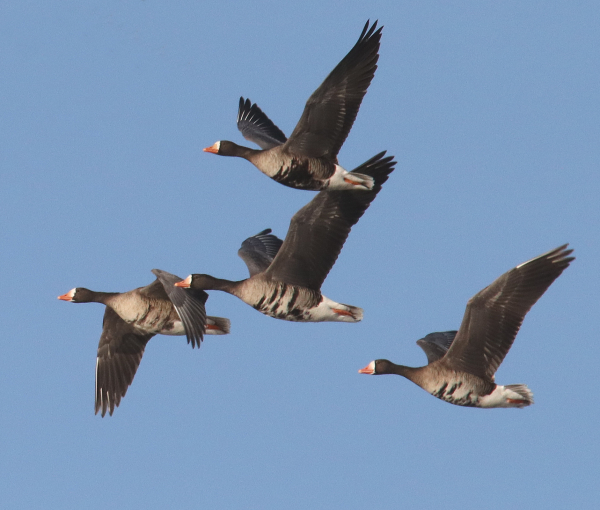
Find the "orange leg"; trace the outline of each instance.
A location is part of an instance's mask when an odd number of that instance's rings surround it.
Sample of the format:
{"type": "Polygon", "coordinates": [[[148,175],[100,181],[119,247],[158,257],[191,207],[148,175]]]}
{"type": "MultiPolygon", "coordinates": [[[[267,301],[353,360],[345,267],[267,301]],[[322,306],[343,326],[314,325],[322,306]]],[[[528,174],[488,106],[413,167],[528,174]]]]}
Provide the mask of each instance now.
{"type": "Polygon", "coordinates": [[[349,316],[353,317],[353,314],[350,312],[345,310],[339,309],[333,309],[333,311],[337,314],[342,315],[349,316]]]}

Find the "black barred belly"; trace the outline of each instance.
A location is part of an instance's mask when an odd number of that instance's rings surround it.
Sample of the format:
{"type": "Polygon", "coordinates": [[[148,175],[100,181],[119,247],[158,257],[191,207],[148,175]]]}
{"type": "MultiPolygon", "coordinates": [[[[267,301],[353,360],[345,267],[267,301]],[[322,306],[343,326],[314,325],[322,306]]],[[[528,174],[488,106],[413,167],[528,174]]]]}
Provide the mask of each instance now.
{"type": "Polygon", "coordinates": [[[278,182],[294,189],[321,190],[323,187],[323,180],[315,178],[314,174],[311,170],[308,160],[299,161],[293,158],[289,166],[283,166],[271,177],[278,182]]]}
{"type": "Polygon", "coordinates": [[[284,320],[293,321],[310,321],[311,309],[318,305],[322,301],[322,297],[312,291],[283,283],[277,283],[274,289],[270,293],[266,293],[256,304],[252,305],[255,309],[268,316],[284,320]]]}
{"type": "Polygon", "coordinates": [[[455,381],[450,383],[446,382],[436,391],[432,393],[432,395],[449,403],[462,406],[472,407],[476,407],[478,402],[478,395],[476,395],[472,389],[463,388],[463,381],[455,381]]]}

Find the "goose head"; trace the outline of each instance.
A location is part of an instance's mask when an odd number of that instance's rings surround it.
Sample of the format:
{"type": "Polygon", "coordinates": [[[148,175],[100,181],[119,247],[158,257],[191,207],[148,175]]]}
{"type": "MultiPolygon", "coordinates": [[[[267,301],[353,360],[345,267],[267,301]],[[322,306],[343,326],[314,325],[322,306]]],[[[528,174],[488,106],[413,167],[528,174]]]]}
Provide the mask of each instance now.
{"type": "Polygon", "coordinates": [[[379,359],[370,362],[367,366],[359,370],[358,373],[370,375],[377,375],[395,373],[394,368],[393,370],[394,364],[386,359],[379,359]]]}
{"type": "Polygon", "coordinates": [[[183,280],[174,284],[174,285],[178,287],[195,289],[200,290],[216,290],[217,279],[209,275],[203,274],[192,274],[183,280]]]}
{"type": "Polygon", "coordinates": [[[58,297],[59,300],[68,301],[66,302],[83,303],[90,302],[94,300],[94,293],[88,289],[84,288],[73,288],[68,292],[58,297]]]}

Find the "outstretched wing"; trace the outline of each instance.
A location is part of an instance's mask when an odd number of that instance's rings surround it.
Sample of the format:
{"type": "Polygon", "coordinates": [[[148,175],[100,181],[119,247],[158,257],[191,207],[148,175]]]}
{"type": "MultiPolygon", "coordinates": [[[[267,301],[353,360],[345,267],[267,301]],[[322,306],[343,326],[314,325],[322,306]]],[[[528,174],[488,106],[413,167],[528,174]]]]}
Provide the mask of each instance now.
{"type": "Polygon", "coordinates": [[[186,334],[188,342],[192,344],[192,347],[199,347],[204,335],[206,324],[206,316],[205,303],[208,297],[207,293],[201,290],[177,288],[173,285],[183,279],[168,272],[157,269],[151,270],[155,275],[175,308],[183,324],[186,334]]]}
{"type": "Polygon", "coordinates": [[[370,28],[368,20],[356,44],[331,72],[309,98],[300,119],[286,144],[286,149],[293,153],[311,157],[328,157],[335,160],[354,122],[364,96],[374,76],[377,66],[382,27],[376,30],[377,20],[370,28]]]}
{"type": "Polygon", "coordinates": [[[154,335],[141,332],[131,325],[127,323],[111,308],[106,306],[103,322],[103,329],[100,339],[97,353],[95,385],[95,413],[101,412],[103,418],[107,411],[112,415],[115,407],[119,406],[121,399],[126,393],[133,380],[143,355],[147,343],[154,335]]]}
{"type": "Polygon", "coordinates": [[[293,216],[284,242],[276,257],[265,272],[265,276],[275,280],[319,290],[322,284],[337,258],[353,225],[357,223],[376,196],[396,164],[392,157],[384,157],[384,151],[356,168],[355,172],[374,177],[374,185],[372,190],[321,191],[311,201],[293,216]]]}
{"type": "Polygon", "coordinates": [[[256,104],[252,104],[250,100],[240,97],[237,121],[237,126],[245,139],[257,144],[264,150],[286,143],[287,139],[283,132],[270,120],[256,104]]]}
{"type": "Polygon", "coordinates": [[[271,234],[272,229],[265,229],[259,233],[244,240],[237,254],[243,259],[247,266],[251,276],[261,273],[267,269],[277,254],[284,241],[271,234]]]}
{"type": "Polygon", "coordinates": [[[491,379],[511,347],[526,314],[554,281],[575,258],[569,256],[572,252],[566,244],[517,266],[504,274],[469,300],[461,326],[445,358],[440,361],[452,369],[465,371],[485,379],[491,379]]]}

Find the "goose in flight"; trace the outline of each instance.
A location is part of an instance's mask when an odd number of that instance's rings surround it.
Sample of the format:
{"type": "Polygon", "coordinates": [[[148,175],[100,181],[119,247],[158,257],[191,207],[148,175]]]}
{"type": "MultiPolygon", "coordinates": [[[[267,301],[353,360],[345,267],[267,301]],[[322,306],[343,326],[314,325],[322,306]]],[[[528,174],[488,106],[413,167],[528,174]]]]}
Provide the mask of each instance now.
{"type": "Polygon", "coordinates": [[[223,318],[206,316],[205,303],[208,295],[201,291],[186,292],[173,285],[181,278],[161,270],[156,269],[152,271],[158,279],[149,285],[122,293],[92,291],[83,287],[75,288],[57,298],[64,301],[79,303],[97,302],[106,305],[102,330],[97,353],[96,372],[95,412],[105,416],[106,412],[112,415],[133,380],[148,341],[157,334],[170,335],[186,335],[188,342],[194,347],[199,347],[204,334],[227,334],[230,330],[230,320],[223,318]]]}
{"type": "Polygon", "coordinates": [[[290,321],[313,322],[328,321],[359,322],[363,316],[362,309],[330,300],[321,293],[321,286],[336,260],[352,227],[360,218],[381,189],[396,164],[392,157],[388,157],[382,152],[361,165],[355,171],[371,176],[375,184],[370,191],[322,191],[315,196],[312,201],[294,215],[283,243],[273,235],[267,235],[271,230],[264,231],[244,241],[238,253],[248,266],[250,277],[240,281],[220,279],[204,274],[192,274],[175,286],[200,290],[221,290],[236,296],[265,315],[290,321]]]}
{"type": "Polygon", "coordinates": [[[524,407],[533,404],[533,394],[525,384],[519,384],[502,386],[495,383],[495,373],[510,349],[526,314],[554,281],[575,258],[570,256],[573,251],[566,244],[517,266],[504,274],[474,296],[469,301],[459,330],[430,334],[416,342],[427,354],[428,365],[416,368],[395,364],[385,359],[379,359],[371,362],[358,373],[374,375],[385,374],[397,374],[405,377],[436,397],[456,405],[485,408],[506,407],[524,407]]]}
{"type": "Polygon", "coordinates": [[[372,177],[356,172],[349,172],[338,165],[337,156],[355,120],[363,98],[373,78],[377,65],[382,26],[376,30],[377,22],[370,26],[368,20],[356,44],[313,93],[307,101],[302,115],[288,140],[283,133],[255,104],[241,98],[237,122],[238,128],[246,139],[257,144],[262,150],[247,148],[225,140],[218,141],[203,151],[225,156],[241,157],[251,162],[262,172],[276,181],[292,188],[311,190],[371,190],[374,184],[372,177]]]}

